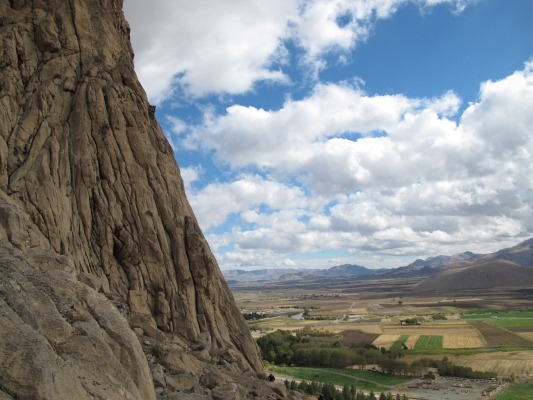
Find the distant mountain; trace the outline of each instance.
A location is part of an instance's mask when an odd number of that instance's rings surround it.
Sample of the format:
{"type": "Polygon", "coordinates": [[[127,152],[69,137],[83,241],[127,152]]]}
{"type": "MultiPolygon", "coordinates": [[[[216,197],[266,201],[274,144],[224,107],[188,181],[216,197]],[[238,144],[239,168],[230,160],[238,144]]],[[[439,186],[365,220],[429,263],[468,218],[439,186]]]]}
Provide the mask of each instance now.
{"type": "Polygon", "coordinates": [[[420,259],[415,260],[415,261],[406,267],[430,267],[438,269],[444,269],[452,267],[456,267],[464,265],[467,265],[476,260],[478,255],[469,251],[455,255],[451,256],[440,255],[433,257],[428,258],[424,260],[420,259]]]}
{"type": "Polygon", "coordinates": [[[520,286],[533,285],[533,238],[512,247],[500,250],[494,253],[479,255],[472,254],[466,262],[451,263],[448,268],[436,273],[417,285],[417,290],[424,291],[443,291],[447,292],[456,290],[479,289],[486,289],[510,286],[520,286]]]}
{"type": "Polygon", "coordinates": [[[280,276],[280,280],[286,281],[310,279],[345,277],[350,277],[352,278],[370,275],[379,270],[373,270],[359,265],[346,264],[338,266],[332,267],[328,269],[308,270],[292,270],[291,273],[280,276]]]}
{"type": "MultiPolygon", "coordinates": [[[[343,277],[362,279],[394,279],[420,277],[432,277],[425,280],[428,286],[439,286],[434,283],[433,278],[443,280],[442,286],[449,283],[450,287],[460,287],[463,283],[453,283],[456,278],[450,278],[457,276],[465,281],[463,286],[471,288],[479,283],[474,283],[473,278],[478,282],[483,282],[484,287],[491,287],[492,283],[497,284],[498,280],[496,272],[507,275],[508,282],[520,281],[524,277],[524,282],[528,282],[529,275],[533,276],[533,271],[526,268],[533,268],[533,237],[515,246],[487,254],[478,254],[468,251],[450,256],[440,255],[424,259],[418,259],[408,265],[396,268],[380,269],[370,269],[360,265],[346,264],[326,269],[265,269],[252,271],[236,270],[222,271],[230,286],[240,283],[276,281],[298,281],[322,279],[333,279],[343,277]],[[490,272],[490,276],[486,279],[477,275],[490,272]],[[456,272],[444,273],[451,269],[456,272]],[[469,271],[470,267],[477,267],[469,271]],[[514,267],[520,267],[526,269],[518,269],[514,267]],[[480,266],[489,267],[484,269],[480,266]]],[[[499,279],[502,284],[507,281],[499,279]]]]}
{"type": "Polygon", "coordinates": [[[357,265],[347,264],[337,266],[324,270],[324,275],[331,276],[359,276],[368,275],[377,271],[375,270],[369,269],[363,266],[357,265]]]}
{"type": "Polygon", "coordinates": [[[381,272],[377,272],[371,275],[372,277],[381,279],[408,278],[417,277],[430,276],[444,270],[444,267],[432,266],[413,266],[412,264],[407,266],[403,267],[388,269],[381,272]]]}
{"type": "Polygon", "coordinates": [[[494,260],[480,263],[469,266],[456,268],[451,268],[431,276],[417,285],[416,290],[422,291],[445,292],[474,289],[487,289],[514,286],[520,286],[533,285],[533,269],[522,266],[507,260],[494,260]]]}
{"type": "Polygon", "coordinates": [[[234,285],[240,283],[244,283],[261,282],[278,280],[282,276],[288,274],[294,273],[295,271],[300,272],[303,270],[298,270],[286,268],[280,268],[276,269],[271,269],[249,270],[251,271],[236,269],[238,270],[222,270],[224,277],[229,285],[234,285]]]}
{"type": "Polygon", "coordinates": [[[479,256],[479,261],[484,261],[507,260],[524,267],[533,267],[533,238],[532,238],[518,244],[518,245],[500,250],[494,253],[488,254],[487,255],[479,256]]]}

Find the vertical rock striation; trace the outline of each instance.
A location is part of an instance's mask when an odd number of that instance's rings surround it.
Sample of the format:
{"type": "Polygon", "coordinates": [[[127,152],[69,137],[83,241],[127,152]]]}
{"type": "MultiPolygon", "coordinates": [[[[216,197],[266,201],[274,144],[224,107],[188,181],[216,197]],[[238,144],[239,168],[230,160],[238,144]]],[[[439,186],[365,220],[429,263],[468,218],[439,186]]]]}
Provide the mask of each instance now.
{"type": "MultiPolygon", "coordinates": [[[[95,325],[104,330],[106,338],[99,338],[118,363],[127,364],[130,383],[122,385],[127,394],[121,398],[151,398],[142,381],[146,371],[137,344],[131,342],[123,327],[110,328],[114,307],[111,302],[121,308],[131,326],[166,344],[171,336],[181,350],[201,349],[200,362],[211,362],[214,356],[229,363],[238,371],[259,375],[263,371],[257,349],[236,306],[186,198],[182,180],[171,149],[156,120],[134,72],[128,25],[122,13],[122,0],[0,0],[0,241],[3,278],[0,282],[0,301],[11,326],[31,326],[35,335],[25,341],[43,340],[42,351],[55,352],[60,369],[73,359],[74,349],[80,335],[90,338],[95,325]],[[31,291],[54,311],[47,322],[32,321],[32,312],[39,313],[37,303],[19,309],[31,291]],[[123,346],[130,346],[132,350],[123,354],[123,346]],[[58,332],[47,333],[45,325],[58,332]]],[[[15,395],[29,385],[6,380],[7,367],[0,367],[0,391],[15,395]]],[[[72,398],[78,398],[77,390],[100,399],[94,384],[88,384],[89,376],[77,386],[72,384],[72,398]]],[[[11,331],[2,319],[2,355],[6,355],[16,344],[3,340],[11,331]]]]}

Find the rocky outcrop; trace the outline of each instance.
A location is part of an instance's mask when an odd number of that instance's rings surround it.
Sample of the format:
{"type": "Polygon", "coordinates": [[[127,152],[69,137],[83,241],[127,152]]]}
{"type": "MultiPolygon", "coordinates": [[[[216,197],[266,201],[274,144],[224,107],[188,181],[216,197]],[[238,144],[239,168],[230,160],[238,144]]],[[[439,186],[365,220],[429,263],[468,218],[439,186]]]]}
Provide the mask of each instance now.
{"type": "Polygon", "coordinates": [[[140,343],[125,319],[106,297],[77,280],[75,270],[67,257],[34,248],[23,251],[3,242],[0,246],[0,266],[2,273],[0,280],[0,308],[1,312],[0,339],[0,393],[22,399],[82,399],[105,398],[156,399],[149,366],[140,343]]]}
{"type": "Polygon", "coordinates": [[[185,196],[183,183],[170,146],[165,138],[135,74],[128,25],[122,13],[122,0],[0,0],[0,259],[2,270],[0,281],[0,395],[22,398],[93,398],[148,399],[174,392],[174,398],[195,392],[194,398],[251,398],[274,398],[282,396],[257,379],[264,374],[257,348],[239,312],[185,196]]]}

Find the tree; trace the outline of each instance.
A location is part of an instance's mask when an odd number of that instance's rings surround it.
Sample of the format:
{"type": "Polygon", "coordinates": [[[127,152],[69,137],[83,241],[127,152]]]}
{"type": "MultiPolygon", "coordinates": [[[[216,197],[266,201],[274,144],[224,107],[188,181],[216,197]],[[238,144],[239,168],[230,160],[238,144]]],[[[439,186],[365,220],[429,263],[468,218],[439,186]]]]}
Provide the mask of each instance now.
{"type": "Polygon", "coordinates": [[[350,388],[350,392],[351,396],[350,400],[355,400],[356,396],[356,389],[355,385],[351,385],[350,388]]]}
{"type": "Polygon", "coordinates": [[[351,400],[350,397],[350,390],[348,386],[346,385],[344,385],[342,391],[342,399],[345,400],[351,400]]]}
{"type": "Polygon", "coordinates": [[[303,380],[298,384],[297,389],[303,391],[307,393],[308,392],[309,384],[305,381],[303,380]]]}
{"type": "Polygon", "coordinates": [[[445,314],[441,313],[436,313],[432,315],[432,319],[435,320],[447,320],[447,316],[446,318],[445,314]]]}
{"type": "Polygon", "coordinates": [[[321,392],[323,393],[326,398],[335,398],[337,394],[337,392],[333,384],[329,383],[324,383],[322,386],[321,392]]]}
{"type": "Polygon", "coordinates": [[[365,357],[361,355],[356,355],[353,360],[354,361],[354,365],[358,365],[361,370],[363,370],[365,367],[367,363],[367,361],[365,357]]]}

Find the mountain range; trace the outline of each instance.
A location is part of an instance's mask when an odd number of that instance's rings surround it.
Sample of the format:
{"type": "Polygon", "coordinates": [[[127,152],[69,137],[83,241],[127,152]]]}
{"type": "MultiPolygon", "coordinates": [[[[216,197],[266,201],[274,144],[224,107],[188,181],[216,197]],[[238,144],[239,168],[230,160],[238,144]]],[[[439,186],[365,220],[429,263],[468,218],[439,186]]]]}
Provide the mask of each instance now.
{"type": "Polygon", "coordinates": [[[512,247],[503,249],[490,254],[478,254],[468,251],[450,256],[440,255],[423,259],[417,259],[408,265],[395,268],[372,269],[358,265],[347,264],[336,266],[326,269],[265,269],[252,271],[238,270],[227,270],[222,272],[229,285],[277,281],[284,282],[339,278],[356,278],[361,280],[382,279],[425,278],[418,286],[419,290],[458,290],[468,288],[483,288],[521,284],[526,285],[533,284],[533,237],[512,247]]]}

